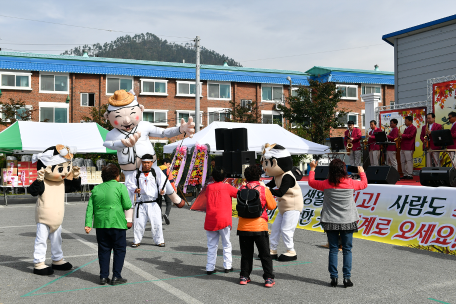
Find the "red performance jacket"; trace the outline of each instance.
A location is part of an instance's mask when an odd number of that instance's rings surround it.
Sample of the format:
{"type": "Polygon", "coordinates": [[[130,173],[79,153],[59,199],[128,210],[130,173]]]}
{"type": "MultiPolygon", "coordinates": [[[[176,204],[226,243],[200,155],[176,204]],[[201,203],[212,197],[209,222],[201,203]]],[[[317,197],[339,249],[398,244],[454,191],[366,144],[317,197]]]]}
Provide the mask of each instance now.
{"type": "Polygon", "coordinates": [[[379,128],[374,128],[376,129],[372,130],[368,133],[369,135],[368,141],[369,147],[369,151],[381,150],[380,149],[380,145],[376,145],[375,142],[376,142],[374,133],[382,132],[383,131],[379,128]]]}
{"type": "Polygon", "coordinates": [[[223,229],[228,226],[232,226],[232,198],[236,198],[238,190],[234,187],[230,185],[223,182],[216,182],[207,186],[205,193],[207,200],[206,211],[206,215],[205,220],[204,229],[208,231],[215,231],[223,229]]]}
{"type": "MultiPolygon", "coordinates": [[[[354,128],[351,135],[351,138],[353,138],[352,144],[353,144],[352,150],[354,151],[362,149],[361,148],[360,141],[362,137],[361,132],[361,130],[357,128],[354,128]]],[[[349,130],[346,130],[344,134],[344,142],[345,148],[347,145],[347,138],[349,138],[349,130]]]]}
{"type": "Polygon", "coordinates": [[[456,124],[453,124],[452,129],[451,127],[451,132],[454,143],[455,144],[447,147],[449,149],[456,149],[456,124]]]}
{"type": "Polygon", "coordinates": [[[417,130],[415,126],[413,125],[409,125],[411,126],[407,127],[402,135],[401,144],[401,150],[408,151],[413,150],[414,152],[415,148],[415,141],[417,130]]]}
{"type": "MultiPolygon", "coordinates": [[[[398,128],[396,127],[389,133],[387,137],[389,141],[393,142],[398,136],[398,128]]],[[[387,151],[396,151],[396,145],[390,144],[387,147],[387,151]]]]}
{"type": "MultiPolygon", "coordinates": [[[[434,123],[432,126],[430,131],[433,131],[442,130],[442,125],[438,124],[439,123],[434,123]]],[[[424,145],[424,138],[426,135],[426,126],[425,124],[422,128],[420,136],[420,138],[424,145]]],[[[439,147],[434,145],[432,138],[432,136],[430,136],[430,148],[433,150],[437,150],[441,148],[439,147]]]]}

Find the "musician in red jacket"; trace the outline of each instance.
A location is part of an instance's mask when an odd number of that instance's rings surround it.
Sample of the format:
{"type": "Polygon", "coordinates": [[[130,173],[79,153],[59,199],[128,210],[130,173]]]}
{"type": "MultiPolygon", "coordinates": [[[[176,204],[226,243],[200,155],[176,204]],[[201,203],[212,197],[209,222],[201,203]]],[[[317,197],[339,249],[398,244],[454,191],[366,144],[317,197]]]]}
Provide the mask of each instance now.
{"type": "Polygon", "coordinates": [[[381,128],[377,128],[377,123],[375,120],[371,120],[370,123],[370,130],[368,134],[369,157],[371,166],[378,166],[379,164],[380,146],[375,144],[376,142],[375,137],[375,133],[382,132],[381,128]]]}
{"type": "Polygon", "coordinates": [[[207,198],[206,210],[206,214],[204,226],[207,236],[207,247],[208,245],[206,270],[208,275],[210,275],[216,272],[215,268],[217,253],[219,238],[222,238],[223,252],[223,263],[226,273],[233,271],[232,264],[232,246],[230,240],[230,234],[232,226],[232,198],[236,198],[238,189],[228,184],[223,182],[225,175],[219,168],[215,168],[212,172],[212,176],[215,182],[207,186],[205,194],[207,198]]]}
{"type": "MultiPolygon", "coordinates": [[[[453,145],[447,147],[447,149],[456,149],[456,112],[450,112],[448,115],[448,119],[451,124],[452,124],[451,131],[452,136],[454,143],[453,145]]],[[[451,152],[449,153],[453,161],[453,163],[456,163],[456,154],[455,152],[451,152]]]]}
{"type": "MultiPolygon", "coordinates": [[[[387,147],[387,165],[394,167],[397,171],[397,166],[396,149],[396,145],[390,144],[387,147]]],[[[390,142],[394,142],[395,140],[398,136],[398,127],[397,129],[398,120],[396,119],[391,119],[390,124],[391,130],[387,137],[390,142]]]]}
{"type": "MultiPolygon", "coordinates": [[[[442,130],[442,125],[435,123],[435,113],[428,113],[426,120],[426,125],[422,127],[420,138],[423,143],[423,146],[426,146],[427,141],[429,141],[431,150],[438,150],[440,147],[434,145],[431,134],[433,131],[442,130]]],[[[439,152],[426,152],[426,166],[429,167],[433,166],[434,167],[439,167],[439,152]]]]}
{"type": "Polygon", "coordinates": [[[399,137],[401,138],[401,148],[400,157],[402,166],[403,176],[401,179],[413,179],[412,175],[413,169],[413,155],[415,148],[415,141],[417,130],[413,123],[413,117],[408,115],[405,119],[405,123],[406,127],[403,133],[399,133],[399,137]]]}
{"type": "Polygon", "coordinates": [[[361,130],[359,129],[354,127],[354,123],[353,121],[349,121],[347,122],[348,128],[349,129],[345,131],[344,142],[346,148],[348,143],[352,143],[353,145],[350,155],[349,154],[350,165],[355,166],[361,166],[361,157],[362,153],[361,148],[360,141],[362,137],[361,130]]]}

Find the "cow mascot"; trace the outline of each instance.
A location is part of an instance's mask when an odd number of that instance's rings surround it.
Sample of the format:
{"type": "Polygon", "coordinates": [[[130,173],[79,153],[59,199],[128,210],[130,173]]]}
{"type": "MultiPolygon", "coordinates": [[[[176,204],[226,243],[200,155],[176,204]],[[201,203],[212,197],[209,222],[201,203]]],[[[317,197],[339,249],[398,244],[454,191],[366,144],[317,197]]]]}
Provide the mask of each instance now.
{"type": "Polygon", "coordinates": [[[33,273],[39,275],[52,275],[55,270],[67,271],[73,268],[71,263],[64,261],[62,248],[61,225],[63,221],[65,205],[65,193],[72,192],[80,189],[81,181],[79,174],[79,167],[72,165],[73,154],[77,150],[73,147],[69,147],[62,145],[56,145],[47,149],[42,153],[33,155],[32,162],[37,162],[37,179],[29,186],[29,192],[34,196],[38,196],[36,207],[35,215],[37,226],[37,230],[34,249],[34,268],[33,273]],[[48,238],[50,240],[51,250],[52,267],[45,265],[48,238]]]}
{"type": "Polygon", "coordinates": [[[291,155],[283,146],[276,144],[266,144],[263,149],[262,164],[264,171],[269,176],[274,178],[266,185],[274,196],[278,198],[278,213],[272,226],[270,238],[270,247],[271,257],[280,261],[292,261],[297,259],[297,255],[294,246],[293,238],[295,229],[297,225],[299,218],[303,208],[303,198],[301,189],[296,180],[295,176],[292,171],[293,165],[291,155]],[[280,237],[281,235],[288,251],[278,257],[277,250],[280,237]]]}
{"type": "MultiPolygon", "coordinates": [[[[125,175],[126,181],[132,178],[134,179],[141,165],[141,157],[148,153],[154,157],[154,163],[156,163],[156,155],[152,144],[149,137],[173,137],[182,134],[188,135],[192,137],[195,131],[192,117],[191,116],[186,124],[183,118],[179,127],[174,127],[165,129],[154,126],[151,122],[142,121],[142,114],[144,110],[144,106],[139,104],[133,91],[117,90],[109,99],[109,105],[107,111],[104,116],[114,128],[107,134],[104,146],[110,149],[117,150],[118,162],[125,175]]],[[[184,206],[184,201],[177,195],[170,183],[166,183],[165,192],[174,204],[180,208],[184,206]]],[[[132,226],[133,212],[133,208],[125,212],[128,224],[128,228],[132,226]]],[[[134,193],[129,192],[132,205],[134,205],[134,193]]]]}

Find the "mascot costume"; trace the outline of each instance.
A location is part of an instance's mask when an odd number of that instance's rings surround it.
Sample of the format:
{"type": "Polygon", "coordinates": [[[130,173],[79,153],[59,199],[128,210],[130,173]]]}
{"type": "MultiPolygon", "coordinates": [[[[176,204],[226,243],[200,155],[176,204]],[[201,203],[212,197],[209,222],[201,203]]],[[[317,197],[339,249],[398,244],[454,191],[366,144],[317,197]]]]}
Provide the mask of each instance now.
{"type": "Polygon", "coordinates": [[[278,197],[278,213],[272,226],[270,238],[270,247],[271,257],[280,261],[291,261],[297,259],[297,255],[294,249],[294,244],[293,240],[294,232],[298,222],[300,214],[303,208],[303,198],[301,190],[292,171],[292,160],[291,155],[284,147],[277,144],[270,145],[266,144],[263,149],[262,164],[263,168],[267,175],[274,178],[266,185],[274,196],[278,197]],[[278,257],[277,252],[278,244],[281,234],[288,251],[278,257]],[[275,186],[279,189],[274,190],[275,186]]]}
{"type": "MultiPolygon", "coordinates": [[[[183,118],[179,127],[174,127],[165,129],[154,126],[153,124],[142,120],[142,113],[145,107],[139,104],[133,91],[117,90],[109,99],[108,111],[104,115],[105,119],[109,120],[114,129],[108,132],[103,146],[117,151],[118,162],[125,175],[125,180],[135,178],[135,172],[140,168],[141,162],[141,157],[146,154],[152,155],[156,161],[156,155],[152,144],[148,136],[157,137],[173,137],[184,133],[192,137],[195,130],[192,116],[186,124],[183,118]]],[[[169,183],[166,184],[165,192],[174,204],[181,208],[185,203],[177,194],[169,183]]],[[[133,218],[133,208],[125,212],[127,221],[130,228],[133,218]]],[[[133,206],[134,204],[134,193],[130,192],[130,198],[133,206]]]]}
{"type": "Polygon", "coordinates": [[[30,186],[29,191],[34,196],[38,196],[35,215],[37,226],[37,230],[34,249],[34,268],[33,273],[39,275],[50,275],[54,273],[54,269],[66,271],[72,269],[72,265],[63,259],[61,229],[61,225],[63,221],[65,205],[65,193],[71,192],[80,189],[81,181],[79,174],[79,167],[72,166],[73,153],[77,152],[75,148],[62,145],[56,145],[47,149],[42,153],[33,155],[32,161],[37,163],[38,177],[30,186]],[[51,249],[52,267],[45,265],[47,246],[47,239],[50,240],[51,249]]]}

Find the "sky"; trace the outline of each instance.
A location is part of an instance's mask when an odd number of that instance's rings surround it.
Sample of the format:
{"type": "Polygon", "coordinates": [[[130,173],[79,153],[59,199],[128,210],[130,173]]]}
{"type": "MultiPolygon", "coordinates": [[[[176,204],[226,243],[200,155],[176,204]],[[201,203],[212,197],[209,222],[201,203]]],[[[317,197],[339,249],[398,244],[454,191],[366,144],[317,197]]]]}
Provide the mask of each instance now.
{"type": "Polygon", "coordinates": [[[379,1],[291,1],[287,0],[275,1],[266,0],[196,1],[136,1],[100,0],[84,1],[17,0],[13,1],[3,1],[0,13],[0,46],[3,51],[11,50],[37,53],[58,54],[79,45],[109,42],[120,36],[150,32],[164,39],[178,43],[187,43],[199,35],[202,46],[229,56],[246,67],[306,71],[314,66],[372,70],[377,63],[382,71],[394,71],[393,47],[382,40],[383,35],[448,16],[454,13],[449,8],[454,7],[454,1],[389,0],[379,1]],[[49,23],[32,21],[23,19],[41,20],[49,23]],[[59,25],[54,23],[73,25],[69,26],[59,25]]]}

